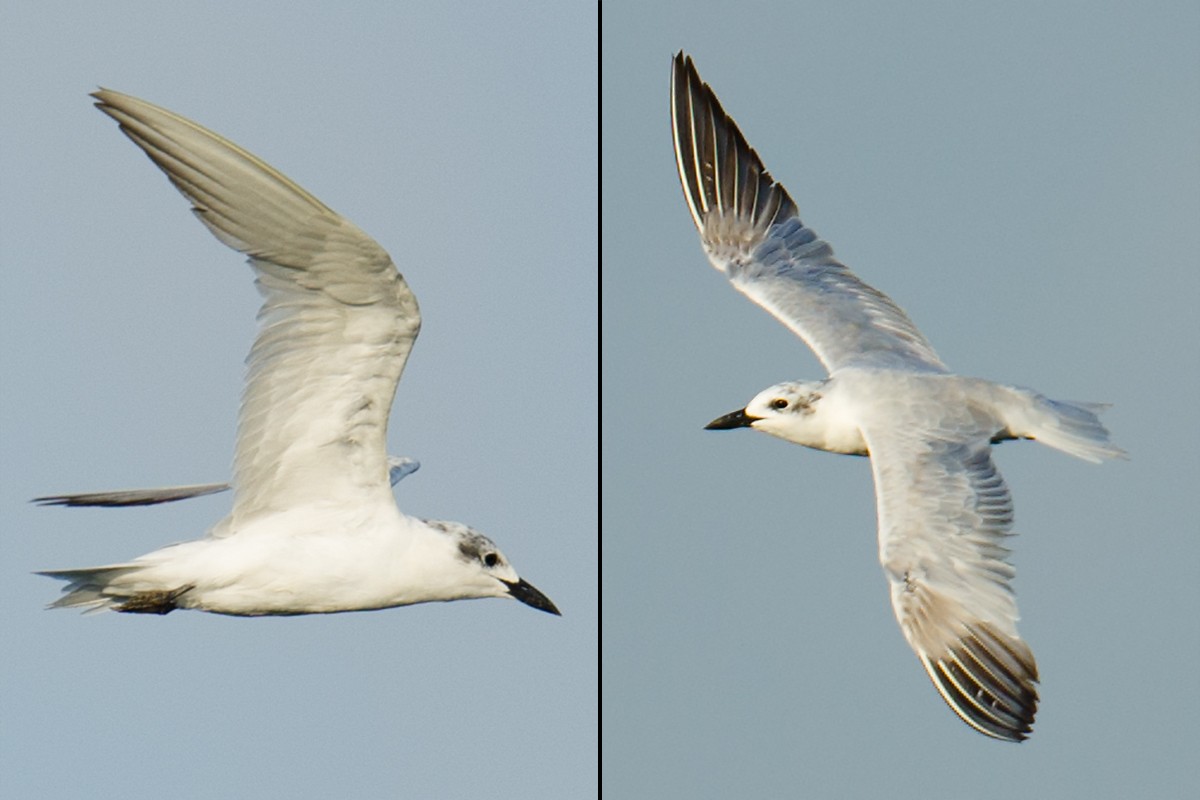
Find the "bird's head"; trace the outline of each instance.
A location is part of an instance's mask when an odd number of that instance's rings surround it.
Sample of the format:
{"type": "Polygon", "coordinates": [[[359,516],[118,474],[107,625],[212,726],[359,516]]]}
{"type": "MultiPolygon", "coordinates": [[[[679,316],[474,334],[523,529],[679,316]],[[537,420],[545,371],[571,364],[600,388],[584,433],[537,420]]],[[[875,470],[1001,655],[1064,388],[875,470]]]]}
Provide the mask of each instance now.
{"type": "Polygon", "coordinates": [[[704,427],[710,430],[722,430],[747,427],[805,446],[828,451],[857,455],[866,455],[866,446],[857,427],[852,420],[842,419],[822,401],[830,382],[803,382],[797,381],[777,384],[758,393],[744,408],[719,417],[704,427]]]}
{"type": "Polygon", "coordinates": [[[452,547],[452,581],[456,596],[449,599],[495,597],[505,597],[515,599],[536,609],[557,615],[562,615],[552,601],[532,585],[520,577],[504,555],[488,537],[461,523],[427,520],[427,524],[448,536],[452,547]]]}

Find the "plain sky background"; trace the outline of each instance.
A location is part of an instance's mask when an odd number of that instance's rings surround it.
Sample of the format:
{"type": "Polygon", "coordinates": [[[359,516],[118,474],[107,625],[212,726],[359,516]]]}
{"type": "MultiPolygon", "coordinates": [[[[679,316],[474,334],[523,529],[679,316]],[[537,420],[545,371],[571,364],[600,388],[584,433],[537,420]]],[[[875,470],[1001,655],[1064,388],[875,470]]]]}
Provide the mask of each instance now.
{"type": "Polygon", "coordinates": [[[1200,532],[1195,513],[1200,347],[1200,5],[1189,1],[1144,3],[608,2],[602,23],[603,593],[604,786],[611,797],[1166,798],[1197,796],[1200,532]],[[779,380],[825,377],[808,348],[709,267],[684,204],[672,157],[668,104],[670,58],[685,48],[774,175],[792,192],[804,218],[857,274],[904,306],[953,370],[1036,388],[1054,397],[1111,402],[1105,421],[1133,460],[1092,465],[1030,442],[1003,445],[996,458],[1015,496],[1017,589],[1025,635],[1042,672],[1042,702],[1031,741],[1015,746],[976,735],[944,706],[895,624],[876,550],[873,492],[868,461],[812,451],[751,431],[705,432],[701,426],[779,380]]]}
{"type": "Polygon", "coordinates": [[[592,4],[222,2],[2,3],[0,9],[0,541],[0,797],[186,798],[594,797],[597,776],[597,22],[592,4]],[[39,494],[226,479],[243,370],[259,301],[248,265],[209,235],[160,172],[87,97],[99,84],[143,97],[198,121],[259,155],[375,237],[391,254],[419,298],[425,323],[399,390],[389,438],[390,451],[419,458],[423,468],[399,487],[400,506],[413,515],[465,521],[494,538],[520,572],[562,608],[560,619],[510,601],[474,601],[325,617],[240,619],[184,612],[158,617],[44,611],[62,586],[30,570],[108,564],[205,532],[229,507],[223,495],[152,510],[37,509],[26,501],[39,494]]]}

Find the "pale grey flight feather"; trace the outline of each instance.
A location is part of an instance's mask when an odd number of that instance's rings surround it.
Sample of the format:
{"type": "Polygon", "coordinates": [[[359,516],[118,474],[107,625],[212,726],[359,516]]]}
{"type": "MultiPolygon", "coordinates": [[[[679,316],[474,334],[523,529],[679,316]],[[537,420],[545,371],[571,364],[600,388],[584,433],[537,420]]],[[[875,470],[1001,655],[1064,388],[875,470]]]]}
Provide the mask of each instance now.
{"type": "Polygon", "coordinates": [[[291,508],[313,496],[368,497],[389,490],[384,440],[396,386],[421,325],[417,301],[385,251],[373,239],[275,169],[232,142],[168,110],[127,95],[103,89],[95,94],[99,108],[118,122],[121,130],[143,149],[192,203],[194,213],[221,242],[248,255],[264,302],[259,313],[259,331],[248,358],[247,376],[239,414],[233,476],[232,528],[245,516],[291,508]]]}

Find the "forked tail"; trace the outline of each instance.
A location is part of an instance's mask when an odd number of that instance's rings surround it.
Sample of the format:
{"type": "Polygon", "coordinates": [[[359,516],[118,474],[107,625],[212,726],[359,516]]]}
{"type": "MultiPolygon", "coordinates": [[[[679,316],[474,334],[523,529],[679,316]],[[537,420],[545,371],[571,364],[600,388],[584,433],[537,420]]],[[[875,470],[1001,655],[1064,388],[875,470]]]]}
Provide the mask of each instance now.
{"type": "Polygon", "coordinates": [[[122,564],[102,567],[38,572],[37,574],[67,581],[63,596],[51,604],[48,608],[83,608],[85,613],[93,613],[109,609],[123,612],[165,614],[178,607],[177,599],[193,587],[189,586],[171,590],[164,590],[140,586],[133,582],[120,580],[144,569],[142,564],[122,564]]]}
{"type": "Polygon", "coordinates": [[[1101,422],[1098,416],[1109,404],[1053,400],[1028,390],[1018,390],[1027,401],[1009,422],[1009,428],[1015,435],[1034,439],[1061,451],[1090,462],[1097,463],[1105,459],[1127,458],[1126,452],[1111,442],[1109,432],[1101,422]]]}

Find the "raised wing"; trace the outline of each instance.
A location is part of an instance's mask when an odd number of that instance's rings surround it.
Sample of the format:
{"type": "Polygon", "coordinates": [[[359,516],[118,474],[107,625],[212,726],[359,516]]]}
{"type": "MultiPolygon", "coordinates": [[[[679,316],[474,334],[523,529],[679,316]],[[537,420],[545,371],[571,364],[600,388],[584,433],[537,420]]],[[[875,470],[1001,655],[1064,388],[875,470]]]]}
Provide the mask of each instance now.
{"type": "Polygon", "coordinates": [[[834,258],[832,248],[799,220],[797,208],[785,189],[771,177],[732,119],[724,111],[710,87],[701,80],[691,59],[681,52],[674,57],[672,76],[672,127],[677,165],[687,204],[711,263],[728,277],[734,287],[775,316],[808,344],[830,373],[846,365],[877,366],[941,372],[947,370],[927,341],[894,301],[862,281],[834,258]]]}
{"type": "Polygon", "coordinates": [[[37,497],[32,502],[45,506],[57,505],[71,507],[123,507],[152,505],[170,502],[222,492],[231,488],[225,483],[187,485],[146,489],[121,490],[37,497]]]}
{"type": "MultiPolygon", "coordinates": [[[[34,498],[32,502],[43,506],[90,507],[123,507],[153,505],[197,497],[227,491],[231,486],[226,483],[203,484],[179,486],[48,496],[34,498]]],[[[390,484],[394,487],[403,478],[419,469],[420,463],[413,458],[388,456],[390,484]]]]}
{"type": "Polygon", "coordinates": [[[248,373],[240,410],[233,479],[234,503],[227,530],[236,530],[239,518],[314,502],[356,503],[388,493],[385,441],[387,422],[396,386],[421,324],[417,301],[383,249],[375,241],[266,163],[216,134],[176,114],[125,94],[102,90],[94,94],[100,108],[167,174],[174,186],[193,203],[195,214],[221,242],[249,256],[264,303],[259,313],[259,332],[248,358],[248,373]]]}
{"type": "Polygon", "coordinates": [[[891,584],[893,608],[902,631],[944,700],[970,727],[995,738],[1020,742],[1031,732],[1038,699],[1036,663],[1029,647],[1020,639],[1016,628],[1017,606],[1008,581],[1015,575],[1002,542],[1010,535],[1013,513],[1011,496],[992,460],[987,439],[921,438],[923,432],[909,427],[883,431],[863,430],[870,451],[877,495],[880,557],[891,584]]]}

